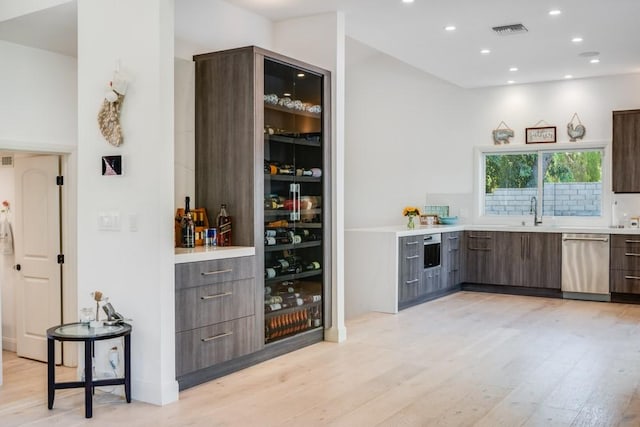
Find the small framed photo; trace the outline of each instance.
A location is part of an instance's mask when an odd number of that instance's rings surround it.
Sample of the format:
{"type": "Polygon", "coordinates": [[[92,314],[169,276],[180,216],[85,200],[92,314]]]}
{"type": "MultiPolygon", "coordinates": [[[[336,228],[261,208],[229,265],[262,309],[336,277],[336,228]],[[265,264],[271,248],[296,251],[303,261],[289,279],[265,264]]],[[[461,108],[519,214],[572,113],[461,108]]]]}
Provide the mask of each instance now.
{"type": "Polygon", "coordinates": [[[122,159],[120,155],[116,156],[102,156],[102,163],[101,168],[103,176],[117,176],[122,175],[122,159]]]}
{"type": "Polygon", "coordinates": [[[526,144],[545,143],[556,143],[556,126],[547,126],[545,127],[540,127],[526,128],[526,144]]]}

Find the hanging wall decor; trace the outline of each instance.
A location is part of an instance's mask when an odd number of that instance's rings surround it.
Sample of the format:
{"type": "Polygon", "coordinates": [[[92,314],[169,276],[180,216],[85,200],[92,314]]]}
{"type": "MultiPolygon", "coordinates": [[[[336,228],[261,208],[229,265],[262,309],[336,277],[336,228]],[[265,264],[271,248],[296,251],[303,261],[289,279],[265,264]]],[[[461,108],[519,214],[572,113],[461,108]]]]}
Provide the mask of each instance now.
{"type": "Polygon", "coordinates": [[[526,144],[541,143],[556,143],[556,126],[549,126],[547,122],[543,120],[539,120],[534,126],[530,128],[526,128],[526,144]],[[548,126],[539,126],[545,124],[548,126]]]}
{"type": "Polygon", "coordinates": [[[114,79],[110,82],[100,109],[98,116],[98,122],[100,130],[105,139],[112,145],[119,146],[123,143],[123,136],[120,121],[120,113],[122,105],[127,88],[127,81],[123,75],[118,69],[119,65],[114,74],[114,79]]]}
{"type": "Polygon", "coordinates": [[[493,139],[495,145],[504,144],[509,144],[510,142],[509,138],[512,138],[514,135],[514,131],[506,125],[505,121],[501,121],[497,128],[492,131],[493,139]]]}
{"type": "Polygon", "coordinates": [[[582,124],[580,119],[576,112],[572,117],[570,121],[567,125],[567,132],[571,142],[574,142],[584,137],[586,133],[586,127],[582,124]],[[578,125],[574,125],[574,120],[577,120],[578,125]]]}

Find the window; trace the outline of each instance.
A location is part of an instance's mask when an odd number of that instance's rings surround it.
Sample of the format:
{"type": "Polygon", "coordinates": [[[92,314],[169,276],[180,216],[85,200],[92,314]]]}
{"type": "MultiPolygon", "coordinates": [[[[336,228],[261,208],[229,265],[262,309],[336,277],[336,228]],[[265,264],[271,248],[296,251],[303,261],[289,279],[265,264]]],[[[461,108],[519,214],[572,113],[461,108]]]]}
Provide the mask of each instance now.
{"type": "Polygon", "coordinates": [[[483,201],[484,215],[495,216],[530,215],[533,203],[537,203],[538,210],[544,216],[568,216],[593,217],[602,215],[602,169],[603,149],[591,149],[589,150],[545,150],[514,153],[485,153],[483,157],[484,183],[483,201]]]}

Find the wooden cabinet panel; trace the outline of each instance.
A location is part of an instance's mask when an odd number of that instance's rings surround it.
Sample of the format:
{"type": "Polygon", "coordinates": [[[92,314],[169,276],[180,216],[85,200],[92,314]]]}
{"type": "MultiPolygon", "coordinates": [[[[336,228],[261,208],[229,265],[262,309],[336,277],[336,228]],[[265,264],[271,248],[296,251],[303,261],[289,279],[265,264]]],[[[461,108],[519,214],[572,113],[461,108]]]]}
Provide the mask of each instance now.
{"type": "Polygon", "coordinates": [[[176,290],[242,279],[250,278],[255,276],[255,259],[252,255],[251,257],[245,257],[224,259],[180,264],[175,264],[175,282],[176,290]]]}
{"type": "Polygon", "coordinates": [[[399,304],[416,299],[421,291],[424,252],[423,239],[423,235],[417,236],[410,236],[399,238],[399,261],[398,300],[399,304]]]}
{"type": "Polygon", "coordinates": [[[258,350],[257,342],[254,338],[256,333],[256,324],[254,316],[250,316],[188,331],[176,333],[176,375],[179,376],[245,355],[258,350]]]}
{"type": "Polygon", "coordinates": [[[496,232],[474,231],[467,231],[464,236],[465,248],[464,260],[465,270],[464,281],[469,283],[488,284],[493,283],[495,258],[495,252],[494,252],[496,232]]]}
{"type": "Polygon", "coordinates": [[[255,314],[255,296],[257,292],[255,278],[179,290],[176,293],[175,299],[176,313],[176,332],[180,332],[255,314]]]}
{"type": "Polygon", "coordinates": [[[461,232],[442,233],[442,253],[441,274],[442,288],[445,289],[454,287],[460,284],[462,279],[462,274],[461,247],[464,234],[461,232]]]}
{"type": "Polygon", "coordinates": [[[552,289],[560,289],[562,275],[561,271],[562,243],[562,237],[560,233],[527,233],[527,244],[524,251],[525,259],[524,265],[522,271],[522,286],[552,289]]]}
{"type": "Polygon", "coordinates": [[[515,286],[523,286],[523,273],[522,269],[525,257],[526,240],[528,233],[496,232],[496,243],[495,256],[493,262],[494,271],[491,284],[515,286]]]}
{"type": "Polygon", "coordinates": [[[613,118],[612,168],[612,187],[614,192],[619,193],[636,193],[640,192],[640,110],[630,110],[626,111],[613,111],[613,118]]]}
{"type": "Polygon", "coordinates": [[[625,248],[615,247],[610,249],[610,268],[613,270],[640,270],[640,250],[631,248],[625,248]]]}
{"type": "Polygon", "coordinates": [[[634,294],[640,294],[640,270],[611,270],[610,275],[610,292],[634,294]]]}
{"type": "Polygon", "coordinates": [[[631,252],[640,253],[640,235],[611,235],[610,242],[610,248],[624,248],[631,252]]]}

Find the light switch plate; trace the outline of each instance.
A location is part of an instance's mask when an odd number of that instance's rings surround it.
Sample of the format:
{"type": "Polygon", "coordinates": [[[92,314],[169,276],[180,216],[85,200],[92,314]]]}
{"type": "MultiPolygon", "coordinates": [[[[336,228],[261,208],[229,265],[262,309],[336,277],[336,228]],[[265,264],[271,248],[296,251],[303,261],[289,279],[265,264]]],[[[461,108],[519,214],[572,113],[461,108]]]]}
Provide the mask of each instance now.
{"type": "Polygon", "coordinates": [[[119,212],[100,212],[98,215],[98,230],[103,231],[120,231],[120,216],[119,212]]]}

